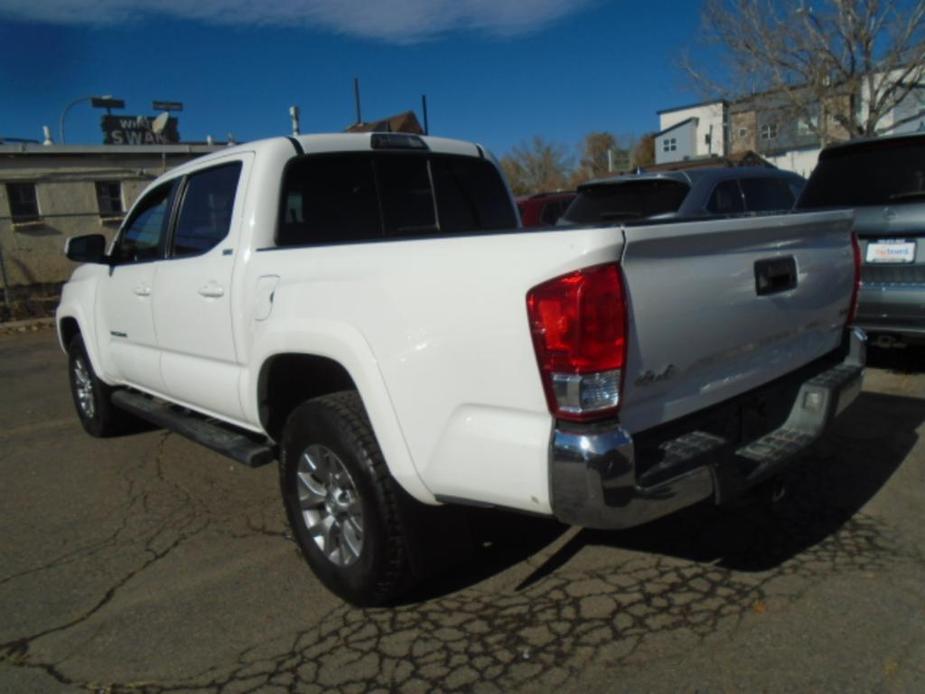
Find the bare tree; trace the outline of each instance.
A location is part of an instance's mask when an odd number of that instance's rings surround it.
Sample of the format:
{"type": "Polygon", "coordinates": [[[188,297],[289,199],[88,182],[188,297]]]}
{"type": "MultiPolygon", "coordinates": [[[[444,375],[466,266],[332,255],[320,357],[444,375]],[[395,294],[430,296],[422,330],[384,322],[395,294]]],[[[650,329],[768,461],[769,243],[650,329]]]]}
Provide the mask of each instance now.
{"type": "Polygon", "coordinates": [[[571,164],[565,146],[549,142],[539,136],[535,136],[528,142],[515,146],[510,153],[502,157],[500,162],[514,194],[522,194],[556,191],[567,187],[571,164]]]}
{"type": "MultiPolygon", "coordinates": [[[[806,127],[824,142],[834,138],[848,139],[879,134],[883,129],[882,121],[906,98],[921,89],[925,71],[925,0],[707,0],[703,10],[703,41],[720,49],[729,80],[722,88],[705,67],[687,58],[681,59],[689,74],[716,96],[738,97],[768,91],[806,127]]],[[[891,123],[891,129],[923,116],[917,111],[891,123]]]]}

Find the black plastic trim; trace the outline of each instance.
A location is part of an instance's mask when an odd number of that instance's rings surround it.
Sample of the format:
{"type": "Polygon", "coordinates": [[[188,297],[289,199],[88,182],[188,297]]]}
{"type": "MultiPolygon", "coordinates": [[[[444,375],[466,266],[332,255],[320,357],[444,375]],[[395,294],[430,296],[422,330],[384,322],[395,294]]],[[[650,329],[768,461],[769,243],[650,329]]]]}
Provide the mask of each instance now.
{"type": "Polygon", "coordinates": [[[242,432],[232,427],[182,409],[167,402],[159,401],[136,392],[125,390],[116,390],[111,397],[114,405],[158,426],[164,427],[249,467],[257,467],[274,462],[276,456],[274,448],[266,442],[257,439],[256,435],[242,432]]]}
{"type": "Polygon", "coordinates": [[[287,138],[293,146],[296,152],[296,154],[300,156],[306,154],[301,144],[295,137],[289,136],[287,138]]]}

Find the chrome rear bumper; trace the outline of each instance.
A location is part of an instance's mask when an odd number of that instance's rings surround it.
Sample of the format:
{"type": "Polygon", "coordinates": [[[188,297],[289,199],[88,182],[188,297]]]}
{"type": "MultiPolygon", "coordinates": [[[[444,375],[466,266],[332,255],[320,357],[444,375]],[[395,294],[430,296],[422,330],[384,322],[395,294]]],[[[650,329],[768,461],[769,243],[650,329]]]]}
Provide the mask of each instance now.
{"type": "Polygon", "coordinates": [[[722,502],[777,473],[785,464],[819,437],[825,429],[860,393],[866,353],[866,336],[859,328],[848,331],[845,359],[815,373],[783,396],[794,399],[783,425],[752,440],[730,440],[716,434],[698,430],[694,421],[690,430],[662,443],[661,447],[670,452],[656,469],[641,471],[633,437],[616,422],[576,425],[560,423],[553,432],[550,454],[550,497],[554,515],[564,523],[590,528],[615,529],[639,525],[708,499],[722,502]]]}

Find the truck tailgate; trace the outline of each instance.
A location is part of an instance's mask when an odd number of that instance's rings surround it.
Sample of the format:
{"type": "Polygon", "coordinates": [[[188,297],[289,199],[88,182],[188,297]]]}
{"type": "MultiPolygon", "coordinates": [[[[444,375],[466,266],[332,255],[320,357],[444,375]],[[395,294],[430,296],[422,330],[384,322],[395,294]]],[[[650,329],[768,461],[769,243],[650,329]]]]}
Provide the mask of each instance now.
{"type": "Polygon", "coordinates": [[[837,348],[842,338],[854,282],[854,267],[850,232],[852,225],[852,212],[828,212],[625,227],[623,265],[630,319],[628,352],[621,419],[631,433],[661,424],[740,394],[794,370],[837,348]]]}

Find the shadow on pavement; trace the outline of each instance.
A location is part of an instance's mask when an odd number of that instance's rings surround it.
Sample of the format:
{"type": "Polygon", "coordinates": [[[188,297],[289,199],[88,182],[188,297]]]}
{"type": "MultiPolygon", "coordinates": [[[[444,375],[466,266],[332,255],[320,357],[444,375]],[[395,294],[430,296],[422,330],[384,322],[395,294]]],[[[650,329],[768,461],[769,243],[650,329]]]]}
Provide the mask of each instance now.
{"type": "Polygon", "coordinates": [[[920,373],[925,372],[925,346],[916,345],[902,348],[885,349],[874,347],[869,347],[867,365],[871,368],[879,368],[900,373],[920,373]]]}
{"type": "MultiPolygon", "coordinates": [[[[564,566],[583,548],[590,545],[627,549],[647,554],[667,556],[744,572],[763,572],[780,565],[838,532],[883,486],[903,462],[917,441],[916,430],[925,419],[925,400],[877,393],[863,393],[827,435],[793,463],[784,474],[787,491],[783,499],[773,504],[757,496],[732,507],[717,507],[706,503],[641,527],[623,531],[581,531],[531,574],[518,588],[527,588],[564,566]]],[[[409,596],[412,601],[429,599],[469,586],[528,558],[567,530],[556,522],[497,511],[478,511],[469,515],[478,532],[469,560],[427,583],[425,591],[409,596]]]]}

